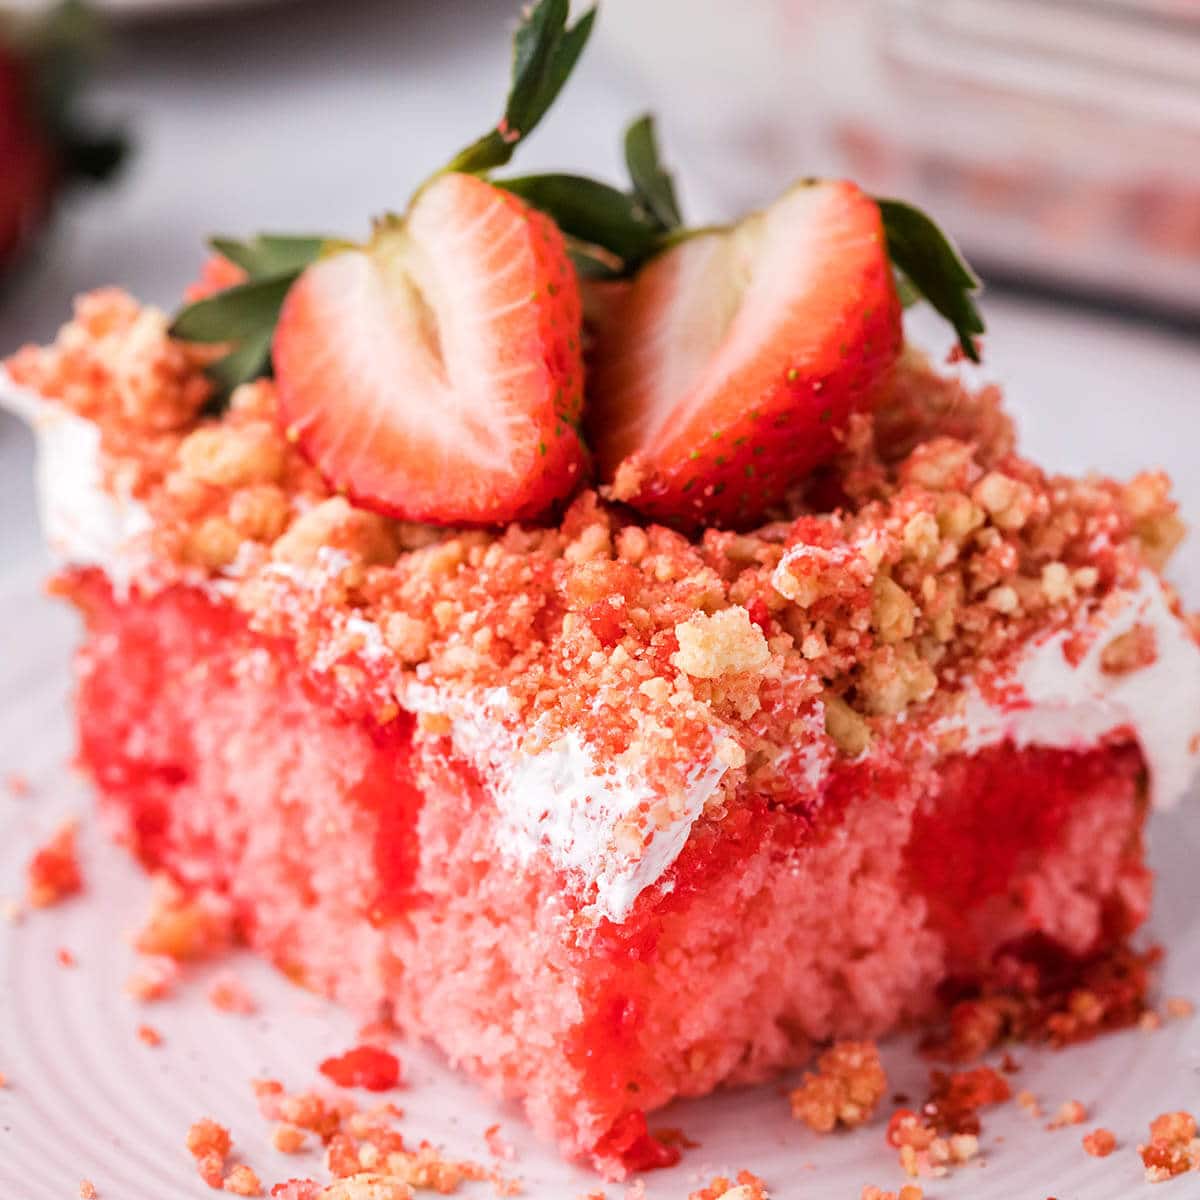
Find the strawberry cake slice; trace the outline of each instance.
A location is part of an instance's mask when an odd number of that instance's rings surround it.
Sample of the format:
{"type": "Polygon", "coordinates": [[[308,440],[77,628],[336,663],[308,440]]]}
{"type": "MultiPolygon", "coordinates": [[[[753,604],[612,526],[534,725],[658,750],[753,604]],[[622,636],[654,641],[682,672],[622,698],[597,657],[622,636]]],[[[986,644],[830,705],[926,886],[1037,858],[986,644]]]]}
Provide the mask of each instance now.
{"type": "Polygon", "coordinates": [[[432,1043],[496,1094],[519,1099],[538,1130],[611,1176],[671,1162],[679,1152],[651,1135],[645,1115],[676,1097],[766,1078],[834,1038],[872,1036],[937,1015],[943,988],[1022,986],[1051,954],[1059,981],[1121,947],[1147,915],[1152,884],[1141,846],[1147,809],[1185,793],[1200,751],[1200,647],[1161,569],[1183,532],[1164,477],[1150,472],[1127,482],[1050,476],[1021,456],[995,388],[971,390],[903,344],[896,275],[956,324],[965,355],[976,354],[973,279],[926,217],[841,182],[806,182],[731,229],[686,232],[646,120],[628,132],[629,191],[563,176],[492,179],[550,102],[582,47],[590,17],[567,27],[565,5],[542,0],[518,29],[514,87],[503,119],[359,246],[323,237],[226,241],[175,323],[114,290],[84,296],[54,344],[10,357],[3,392],[38,430],[46,535],[63,564],[52,585],[84,616],[76,694],[80,752],[109,826],[147,866],[228,900],[244,939],[298,982],[432,1043]]]}

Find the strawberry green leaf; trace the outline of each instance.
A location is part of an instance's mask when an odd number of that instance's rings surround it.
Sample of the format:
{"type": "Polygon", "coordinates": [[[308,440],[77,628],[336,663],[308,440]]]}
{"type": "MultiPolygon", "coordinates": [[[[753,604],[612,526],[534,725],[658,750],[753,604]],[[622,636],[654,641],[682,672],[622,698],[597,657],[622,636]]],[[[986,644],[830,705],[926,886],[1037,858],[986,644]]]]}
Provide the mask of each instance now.
{"type": "Polygon", "coordinates": [[[946,236],[928,216],[911,205],[896,200],[880,199],[878,203],[882,215],[888,250],[893,263],[907,283],[955,328],[962,351],[971,361],[979,362],[979,355],[974,338],[986,329],[972,296],[980,289],[980,282],[946,236]]]}
{"type": "Polygon", "coordinates": [[[448,165],[447,170],[477,173],[507,164],[521,140],[530,134],[551,106],[574,67],[590,35],[595,17],[595,9],[590,9],[572,26],[568,28],[569,0],[539,0],[523,18],[514,35],[512,81],[503,116],[497,126],[460,152],[448,165]]]}
{"type": "Polygon", "coordinates": [[[550,216],[568,238],[592,246],[600,247],[625,261],[641,261],[655,250],[661,230],[642,208],[634,197],[606,184],[584,177],[567,174],[543,174],[498,181],[497,185],[519,196],[531,205],[550,216]]]}
{"type": "Polygon", "coordinates": [[[217,397],[225,397],[238,386],[269,373],[270,350],[274,330],[273,326],[264,328],[245,338],[237,348],[208,366],[207,372],[217,385],[217,397]]]}
{"type": "Polygon", "coordinates": [[[186,306],[175,318],[169,330],[171,336],[188,341],[206,343],[239,342],[265,329],[273,329],[285,296],[298,274],[294,271],[255,280],[229,288],[186,306]]]}
{"type": "Polygon", "coordinates": [[[316,236],[297,236],[262,234],[247,242],[221,237],[210,238],[210,247],[246,271],[252,280],[288,272],[297,272],[317,259],[329,239],[316,236]]]}
{"type": "Polygon", "coordinates": [[[683,225],[672,176],[661,166],[653,118],[650,114],[646,114],[631,124],[625,134],[624,147],[626,164],[634,189],[634,194],[664,230],[673,230],[683,225]]]}

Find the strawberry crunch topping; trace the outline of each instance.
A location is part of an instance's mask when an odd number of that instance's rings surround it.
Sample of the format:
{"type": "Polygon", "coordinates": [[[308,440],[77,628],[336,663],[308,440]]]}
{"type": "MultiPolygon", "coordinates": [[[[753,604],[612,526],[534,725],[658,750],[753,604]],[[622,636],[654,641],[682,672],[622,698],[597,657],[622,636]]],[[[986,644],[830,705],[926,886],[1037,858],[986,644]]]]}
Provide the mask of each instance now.
{"type": "Polygon", "coordinates": [[[1161,1114],[1150,1123],[1150,1142],[1137,1146],[1145,1169],[1145,1177],[1148,1182],[1163,1182],[1200,1167],[1200,1141],[1197,1137],[1197,1122],[1189,1112],[1179,1111],[1161,1114]]]}

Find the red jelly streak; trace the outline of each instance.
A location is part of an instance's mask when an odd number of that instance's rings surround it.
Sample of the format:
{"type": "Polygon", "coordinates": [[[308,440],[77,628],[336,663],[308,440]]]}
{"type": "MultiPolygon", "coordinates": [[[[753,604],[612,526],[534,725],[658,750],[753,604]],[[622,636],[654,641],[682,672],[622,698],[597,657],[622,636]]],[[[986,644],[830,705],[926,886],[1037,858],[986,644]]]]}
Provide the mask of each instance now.
{"type": "Polygon", "coordinates": [[[648,1129],[644,1112],[637,1110],[622,1116],[595,1146],[594,1153],[598,1159],[619,1159],[628,1170],[636,1172],[674,1166],[680,1160],[681,1152],[678,1145],[666,1145],[651,1134],[648,1129]]]}
{"type": "Polygon", "coordinates": [[[371,1091],[386,1091],[398,1086],[400,1079],[400,1063],[396,1056],[385,1050],[370,1046],[358,1046],[339,1056],[328,1058],[320,1064],[319,1071],[336,1084],[343,1087],[361,1087],[371,1091]]]}

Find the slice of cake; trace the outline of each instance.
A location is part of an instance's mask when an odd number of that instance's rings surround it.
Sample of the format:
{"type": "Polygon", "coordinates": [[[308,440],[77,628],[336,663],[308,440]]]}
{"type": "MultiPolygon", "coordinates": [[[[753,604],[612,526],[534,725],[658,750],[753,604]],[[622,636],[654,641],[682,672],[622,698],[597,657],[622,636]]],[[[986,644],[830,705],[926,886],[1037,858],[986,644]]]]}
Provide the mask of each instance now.
{"type": "MultiPolygon", "coordinates": [[[[297,981],[432,1043],[497,1094],[519,1098],[536,1128],[612,1176],[674,1160],[648,1130],[645,1114],[676,1098],[767,1077],[831,1038],[872,1036],[937,1013],[941,984],[994,986],[999,963],[1054,959],[1060,980],[1122,944],[1147,916],[1151,885],[1141,846],[1147,806],[1180,798],[1200,752],[1200,648],[1160,570],[1182,532],[1164,477],[1148,473],[1128,483],[1049,476],[1019,455],[995,389],[969,390],[902,345],[893,265],[949,315],[974,354],[970,277],[920,213],[870,200],[848,183],[806,184],[733,229],[680,234],[673,192],[643,123],[630,133],[633,188],[621,241],[564,214],[562,176],[497,183],[483,177],[531,124],[511,99],[501,133],[472,146],[361,248],[304,238],[228,244],[176,325],[115,290],[84,296],[54,344],[11,357],[5,393],[38,430],[46,532],[63,563],[53,589],[79,607],[87,632],[77,660],[80,758],[96,784],[104,819],[146,865],[228,900],[244,939],[297,981]],[[622,277],[586,293],[587,327],[560,226],[577,261],[622,277]]],[[[579,35],[541,4],[517,36],[549,38],[545,57],[578,55],[579,35]]]]}

